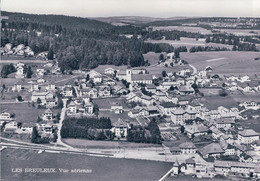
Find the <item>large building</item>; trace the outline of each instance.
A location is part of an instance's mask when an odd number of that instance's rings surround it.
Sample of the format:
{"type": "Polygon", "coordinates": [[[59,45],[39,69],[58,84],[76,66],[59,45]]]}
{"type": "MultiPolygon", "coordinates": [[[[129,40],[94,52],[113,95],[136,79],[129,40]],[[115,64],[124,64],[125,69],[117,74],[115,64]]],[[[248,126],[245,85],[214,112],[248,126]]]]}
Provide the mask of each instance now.
{"type": "Polygon", "coordinates": [[[179,108],[177,109],[172,111],[171,114],[171,118],[174,124],[179,124],[183,125],[184,124],[186,120],[191,120],[196,118],[196,112],[189,110],[190,109],[185,110],[181,108],[179,108]]]}
{"type": "Polygon", "coordinates": [[[247,130],[239,131],[238,134],[238,140],[240,143],[241,144],[249,144],[255,141],[259,140],[259,133],[258,133],[251,129],[245,129],[247,130]]]}

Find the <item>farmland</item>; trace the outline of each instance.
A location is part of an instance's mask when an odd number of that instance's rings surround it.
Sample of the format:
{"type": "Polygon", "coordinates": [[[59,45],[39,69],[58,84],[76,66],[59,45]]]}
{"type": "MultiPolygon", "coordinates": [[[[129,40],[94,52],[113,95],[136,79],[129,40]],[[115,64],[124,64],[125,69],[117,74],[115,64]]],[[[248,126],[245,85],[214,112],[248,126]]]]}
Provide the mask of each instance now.
{"type": "Polygon", "coordinates": [[[152,27],[154,31],[159,30],[174,31],[172,30],[184,31],[193,33],[208,34],[212,34],[212,32],[211,31],[201,27],[197,27],[185,26],[155,26],[153,27],[152,27]]]}
{"type": "Polygon", "coordinates": [[[250,30],[244,29],[214,29],[223,33],[232,34],[233,34],[237,36],[259,36],[260,34],[260,30],[252,30],[248,29],[250,30]]]}
{"type": "Polygon", "coordinates": [[[39,154],[35,151],[31,151],[16,149],[7,149],[1,152],[1,162],[6,163],[1,167],[2,176],[2,180],[27,180],[31,178],[35,180],[87,180],[110,180],[157,180],[168,171],[171,167],[171,163],[167,163],[154,161],[149,161],[129,159],[120,159],[100,157],[94,157],[79,155],[56,154],[52,153],[45,153],[39,154]],[[11,168],[55,168],[56,173],[13,173],[11,168]],[[93,171],[90,173],[62,173],[58,171],[59,168],[70,169],[88,169],[93,171]]]}
{"type": "Polygon", "coordinates": [[[253,76],[257,73],[259,73],[260,61],[254,60],[254,58],[260,57],[260,53],[258,52],[241,52],[234,51],[230,52],[207,52],[185,53],[187,52],[181,53],[181,58],[185,60],[196,67],[199,70],[204,70],[206,66],[211,66],[213,69],[213,73],[225,75],[249,75],[253,76]]]}
{"type": "Polygon", "coordinates": [[[167,43],[173,46],[174,47],[186,46],[187,48],[188,49],[189,49],[194,46],[207,46],[218,47],[222,48],[223,47],[227,48],[232,49],[232,46],[230,45],[224,44],[208,43],[205,42],[205,39],[201,38],[202,39],[198,39],[198,41],[194,38],[186,38],[182,37],[181,36],[180,41],[170,40],[148,40],[145,42],[154,43],[167,43]]]}

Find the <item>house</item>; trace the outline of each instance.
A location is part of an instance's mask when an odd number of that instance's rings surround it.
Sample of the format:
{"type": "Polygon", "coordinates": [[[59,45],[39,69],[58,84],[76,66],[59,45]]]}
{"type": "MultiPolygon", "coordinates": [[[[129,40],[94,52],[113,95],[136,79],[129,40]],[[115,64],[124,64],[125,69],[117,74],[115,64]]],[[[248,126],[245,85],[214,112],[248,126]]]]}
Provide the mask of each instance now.
{"type": "Polygon", "coordinates": [[[212,72],[213,70],[214,69],[210,66],[207,66],[205,69],[206,72],[212,72]]]}
{"type": "Polygon", "coordinates": [[[136,106],[135,108],[129,111],[128,116],[132,118],[143,117],[150,115],[149,114],[149,112],[145,109],[142,107],[136,106]]]}
{"type": "Polygon", "coordinates": [[[116,77],[120,80],[124,80],[122,79],[126,80],[127,78],[126,72],[124,71],[121,71],[117,72],[116,77]]]}
{"type": "Polygon", "coordinates": [[[152,75],[148,74],[135,74],[131,75],[131,81],[129,82],[133,83],[137,83],[148,84],[152,84],[152,79],[153,81],[152,75]]]}
{"type": "Polygon", "coordinates": [[[21,127],[21,130],[23,133],[32,134],[33,129],[34,125],[33,123],[23,123],[21,127]]]}
{"type": "Polygon", "coordinates": [[[5,124],[4,132],[7,133],[12,133],[16,132],[16,131],[18,127],[18,123],[16,121],[12,121],[5,124]]]}
{"type": "Polygon", "coordinates": [[[72,87],[65,86],[62,91],[63,96],[66,97],[73,97],[73,91],[72,87]]]}
{"type": "Polygon", "coordinates": [[[104,72],[105,74],[110,75],[114,75],[116,70],[110,67],[109,67],[105,69],[104,72]]]}
{"type": "Polygon", "coordinates": [[[236,147],[229,144],[228,145],[225,149],[225,151],[224,155],[236,155],[236,147]]]}
{"type": "Polygon", "coordinates": [[[185,85],[187,86],[178,86],[178,90],[181,95],[185,95],[194,94],[195,92],[193,88],[189,86],[185,85]]]}
{"type": "Polygon", "coordinates": [[[30,90],[31,92],[36,91],[40,90],[39,89],[39,85],[34,83],[32,84],[31,85],[31,89],[30,90]]]}
{"type": "Polygon", "coordinates": [[[111,131],[115,134],[115,137],[120,138],[125,138],[127,136],[128,128],[129,127],[127,123],[125,122],[120,118],[119,118],[117,122],[114,123],[111,131]]]}
{"type": "Polygon", "coordinates": [[[247,75],[240,77],[239,80],[241,82],[246,82],[250,81],[250,77],[247,75]]]}
{"type": "Polygon", "coordinates": [[[108,86],[100,86],[99,89],[98,93],[99,97],[110,97],[111,95],[111,88],[108,86]]]}
{"type": "Polygon", "coordinates": [[[179,109],[176,109],[172,111],[171,112],[171,120],[172,120],[174,124],[179,124],[184,125],[185,121],[188,120],[192,120],[196,118],[196,112],[192,111],[188,109],[185,110],[181,108],[177,108],[179,109]]]}
{"type": "Polygon", "coordinates": [[[155,85],[153,84],[148,84],[147,86],[146,84],[145,90],[149,92],[156,93],[156,89],[157,90],[155,85]]]}
{"type": "Polygon", "coordinates": [[[172,102],[162,102],[159,106],[161,112],[165,115],[166,115],[170,116],[172,111],[176,110],[179,106],[179,105],[172,102]]]}
{"type": "Polygon", "coordinates": [[[96,88],[87,88],[85,89],[80,89],[79,93],[81,97],[84,96],[86,96],[90,98],[97,98],[98,96],[98,92],[96,88]]]}
{"type": "Polygon", "coordinates": [[[158,116],[159,115],[158,108],[155,106],[148,106],[146,110],[148,111],[150,117],[151,116],[158,116]]]}
{"type": "Polygon", "coordinates": [[[85,102],[84,106],[87,114],[93,114],[94,112],[94,106],[92,102],[85,102]]]}
{"type": "Polygon", "coordinates": [[[56,102],[55,98],[50,98],[46,99],[46,107],[48,108],[52,108],[56,106],[56,102]]]}
{"type": "Polygon", "coordinates": [[[11,114],[5,111],[4,113],[3,111],[0,115],[0,120],[3,121],[1,120],[5,120],[9,121],[13,119],[11,116],[11,114]]]}
{"type": "Polygon", "coordinates": [[[50,98],[53,98],[53,94],[49,92],[45,91],[47,92],[43,92],[35,91],[34,93],[33,91],[31,98],[32,102],[37,102],[38,98],[41,100],[41,105],[45,105],[46,104],[46,100],[50,98]]]}
{"type": "Polygon", "coordinates": [[[45,70],[41,68],[40,69],[36,69],[36,73],[37,77],[43,77],[43,76],[45,72],[45,70]]]}
{"type": "Polygon", "coordinates": [[[127,90],[124,88],[118,85],[117,85],[113,87],[113,94],[117,94],[115,95],[119,94],[122,94],[127,93],[127,90]]]}
{"type": "Polygon", "coordinates": [[[102,83],[103,79],[102,75],[95,75],[93,79],[93,80],[95,84],[98,83],[102,83]]]}
{"type": "Polygon", "coordinates": [[[12,91],[17,92],[15,91],[20,92],[22,89],[22,85],[20,83],[16,83],[16,85],[15,83],[12,89],[12,91]]]}
{"type": "Polygon", "coordinates": [[[233,126],[235,123],[236,122],[232,119],[228,118],[217,118],[219,119],[215,119],[215,123],[217,128],[223,128],[227,129],[233,127],[233,126]]]}
{"type": "Polygon", "coordinates": [[[222,155],[220,154],[224,154],[226,152],[221,148],[220,144],[216,143],[212,143],[208,145],[207,145],[204,147],[200,149],[199,150],[199,151],[204,158],[208,158],[210,156],[216,157],[222,155]]]}
{"type": "Polygon", "coordinates": [[[73,102],[75,101],[71,101],[67,107],[69,109],[67,110],[69,114],[76,114],[77,112],[77,107],[75,103],[73,102]]]}
{"type": "Polygon", "coordinates": [[[208,128],[206,126],[202,125],[184,125],[185,129],[185,133],[186,132],[188,137],[190,138],[195,137],[202,135],[207,135],[208,133],[208,128]]]}
{"type": "Polygon", "coordinates": [[[123,106],[119,104],[113,104],[115,105],[111,105],[111,111],[114,112],[116,113],[114,114],[119,114],[123,112],[123,106]]]}
{"type": "Polygon", "coordinates": [[[255,131],[252,129],[246,129],[242,131],[239,131],[238,134],[238,140],[240,144],[249,144],[254,142],[258,140],[259,140],[259,136],[260,134],[255,131]]]}
{"type": "Polygon", "coordinates": [[[195,145],[191,142],[185,142],[179,145],[180,150],[181,148],[181,153],[184,154],[195,154],[196,153],[196,149],[195,145]]]}
{"type": "Polygon", "coordinates": [[[164,82],[160,85],[159,89],[166,91],[170,89],[172,87],[176,87],[177,89],[178,83],[176,82],[164,82]]]}
{"type": "Polygon", "coordinates": [[[180,166],[178,161],[176,158],[176,160],[173,164],[171,176],[174,176],[179,174],[179,168],[180,166]]]}
{"type": "Polygon", "coordinates": [[[53,113],[49,108],[44,112],[43,116],[43,120],[46,121],[52,121],[53,119],[53,113]]]}
{"type": "Polygon", "coordinates": [[[51,91],[55,91],[55,84],[52,83],[48,83],[47,87],[46,85],[46,90],[51,91]]]}
{"type": "Polygon", "coordinates": [[[16,69],[16,73],[15,78],[24,78],[25,77],[24,72],[24,66],[17,66],[16,69]]]}
{"type": "Polygon", "coordinates": [[[140,98],[141,103],[142,103],[148,106],[153,104],[154,100],[152,97],[146,95],[142,95],[140,98]]]}

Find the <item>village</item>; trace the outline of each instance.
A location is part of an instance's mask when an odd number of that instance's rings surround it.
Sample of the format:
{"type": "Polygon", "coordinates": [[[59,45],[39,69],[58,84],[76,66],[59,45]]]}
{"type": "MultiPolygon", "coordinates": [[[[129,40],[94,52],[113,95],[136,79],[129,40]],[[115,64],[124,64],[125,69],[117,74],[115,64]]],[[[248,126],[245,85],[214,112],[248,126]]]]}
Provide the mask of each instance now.
{"type": "MultiPolygon", "coordinates": [[[[43,62],[39,64],[26,64],[21,61],[8,65],[15,70],[7,76],[13,80],[11,84],[5,84],[4,78],[1,82],[1,137],[26,139],[34,143],[42,143],[55,145],[64,144],[62,139],[73,135],[70,131],[66,132],[66,121],[80,122],[80,120],[100,121],[101,127],[93,126],[89,128],[95,133],[88,133],[87,137],[96,140],[118,141],[159,144],[170,153],[168,161],[173,163],[172,169],[166,175],[177,176],[181,174],[195,176],[199,178],[206,177],[212,178],[217,175],[239,177],[260,178],[260,133],[251,128],[243,126],[243,122],[250,119],[255,120],[259,119],[260,103],[253,100],[242,102],[232,107],[218,106],[213,110],[202,103],[203,98],[209,94],[213,96],[225,97],[232,94],[251,95],[260,96],[260,74],[250,78],[248,75],[234,76],[217,75],[213,73],[214,67],[208,66],[200,71],[182,59],[176,58],[174,53],[165,54],[155,65],[134,68],[126,67],[107,66],[106,68],[97,70],[79,70],[71,72],[65,79],[55,60],[48,60],[46,51],[37,55],[43,62]],[[23,121],[8,104],[25,104],[39,114],[30,121],[23,121]],[[153,71],[149,71],[152,66],[163,71],[159,74],[153,74],[153,71]],[[164,71],[164,67],[172,67],[173,72],[164,71]],[[28,68],[32,72],[28,78],[28,68]],[[159,134],[155,131],[157,126],[159,130],[159,134]],[[174,71],[177,66],[179,71],[174,71]],[[105,121],[108,125],[104,127],[105,121]]],[[[1,48],[1,54],[7,56],[34,56],[34,52],[28,47],[21,45],[13,48],[11,44],[1,48]]],[[[75,137],[81,138],[86,137],[76,135],[75,137]]]]}

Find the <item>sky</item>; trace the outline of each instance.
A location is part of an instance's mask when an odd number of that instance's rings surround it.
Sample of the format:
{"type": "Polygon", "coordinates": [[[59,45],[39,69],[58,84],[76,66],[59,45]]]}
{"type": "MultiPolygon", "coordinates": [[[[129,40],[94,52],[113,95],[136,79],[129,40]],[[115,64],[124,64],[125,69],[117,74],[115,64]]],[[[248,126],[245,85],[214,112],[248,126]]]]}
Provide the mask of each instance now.
{"type": "Polygon", "coordinates": [[[160,17],[167,18],[165,17],[186,16],[219,16],[242,17],[250,16],[251,17],[260,17],[260,0],[1,0],[1,10],[6,11],[39,14],[58,14],[85,17],[97,17],[120,16],[137,16],[160,17]]]}

